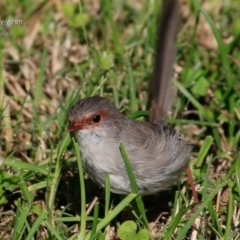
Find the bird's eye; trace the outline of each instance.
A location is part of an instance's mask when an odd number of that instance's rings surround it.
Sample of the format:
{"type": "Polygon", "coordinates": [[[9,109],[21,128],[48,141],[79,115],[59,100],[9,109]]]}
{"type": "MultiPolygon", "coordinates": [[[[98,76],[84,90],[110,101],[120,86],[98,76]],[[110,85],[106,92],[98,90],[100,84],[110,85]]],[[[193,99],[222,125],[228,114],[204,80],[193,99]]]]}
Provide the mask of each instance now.
{"type": "Polygon", "coordinates": [[[95,115],[92,119],[92,120],[94,123],[98,123],[101,119],[101,116],[99,115],[95,115]]]}

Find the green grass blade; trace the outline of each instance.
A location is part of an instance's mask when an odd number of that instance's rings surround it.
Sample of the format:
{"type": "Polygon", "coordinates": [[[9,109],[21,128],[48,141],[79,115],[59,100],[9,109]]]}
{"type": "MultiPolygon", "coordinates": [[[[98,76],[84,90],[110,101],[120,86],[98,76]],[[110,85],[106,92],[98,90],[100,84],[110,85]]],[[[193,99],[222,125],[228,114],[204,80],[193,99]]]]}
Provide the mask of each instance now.
{"type": "Polygon", "coordinates": [[[119,34],[118,29],[116,25],[116,23],[114,19],[112,8],[112,1],[110,0],[104,0],[103,7],[104,5],[104,10],[106,13],[106,19],[110,24],[112,32],[111,37],[111,39],[114,43],[114,45],[116,48],[117,53],[120,54],[121,52],[121,45],[119,43],[119,34]]]}
{"type": "Polygon", "coordinates": [[[26,238],[24,239],[27,240],[31,240],[34,235],[38,230],[40,226],[46,217],[48,213],[46,210],[43,210],[39,215],[31,227],[31,228],[26,238]]]}
{"type": "Polygon", "coordinates": [[[206,198],[208,195],[208,185],[210,173],[212,160],[212,156],[211,158],[209,158],[207,165],[207,169],[205,174],[204,175],[204,180],[202,185],[203,187],[202,195],[202,199],[206,199],[206,198]]]}
{"type": "Polygon", "coordinates": [[[47,186],[47,181],[43,181],[35,184],[31,184],[33,185],[28,186],[28,191],[31,192],[46,188],[47,186]]]}
{"type": "Polygon", "coordinates": [[[99,202],[97,202],[96,204],[95,202],[94,208],[93,223],[91,231],[90,239],[91,239],[93,240],[96,234],[97,225],[98,221],[99,209],[99,202]]]}
{"type": "Polygon", "coordinates": [[[204,142],[201,147],[200,152],[199,152],[196,164],[197,168],[198,167],[202,166],[203,161],[205,157],[206,157],[209,150],[212,144],[213,140],[214,139],[210,136],[207,136],[204,141],[204,142]]]}
{"type": "Polygon", "coordinates": [[[74,146],[75,151],[77,159],[79,175],[81,197],[81,224],[80,231],[78,234],[78,239],[82,239],[81,240],[85,238],[86,224],[86,199],[85,186],[84,175],[81,158],[79,146],[77,142],[76,143],[74,139],[72,139],[74,146]]]}
{"type": "Polygon", "coordinates": [[[217,186],[216,187],[206,198],[201,204],[199,207],[192,216],[187,222],[183,228],[182,228],[177,237],[176,240],[180,240],[184,239],[187,233],[193,224],[195,220],[204,209],[205,208],[206,208],[209,202],[213,200],[213,199],[216,195],[220,189],[227,185],[228,181],[225,181],[223,182],[217,186]]]}
{"type": "Polygon", "coordinates": [[[121,141],[120,145],[120,149],[122,156],[123,157],[126,168],[129,178],[131,186],[132,192],[136,194],[139,194],[140,190],[138,188],[135,177],[133,171],[132,167],[129,160],[126,150],[123,143],[121,141]]]}
{"type": "Polygon", "coordinates": [[[58,229],[56,229],[51,225],[52,224],[47,221],[47,220],[45,221],[44,222],[44,223],[47,227],[49,231],[51,234],[52,235],[57,239],[59,240],[63,240],[67,238],[65,238],[61,237],[58,231],[58,229]]]}
{"type": "Polygon", "coordinates": [[[132,70],[130,63],[129,58],[126,57],[125,59],[125,63],[127,68],[128,79],[130,95],[130,107],[132,111],[137,110],[137,105],[136,92],[136,88],[132,70]]]}
{"type": "Polygon", "coordinates": [[[20,161],[10,158],[6,158],[5,160],[5,164],[11,167],[17,168],[27,171],[31,171],[36,173],[40,173],[46,176],[47,174],[48,176],[48,171],[46,171],[44,167],[35,165],[30,163],[20,161]]]}
{"type": "Polygon", "coordinates": [[[227,213],[227,219],[225,232],[224,236],[224,240],[232,239],[231,238],[231,228],[233,213],[233,204],[234,206],[233,199],[233,195],[231,190],[229,190],[228,206],[227,213]]]}
{"type": "Polygon", "coordinates": [[[172,238],[171,237],[174,233],[174,232],[179,224],[184,214],[194,206],[191,205],[185,208],[181,209],[180,210],[177,214],[177,215],[173,217],[170,225],[167,230],[167,232],[164,236],[163,240],[167,240],[172,238]]]}
{"type": "Polygon", "coordinates": [[[23,196],[27,202],[31,205],[34,197],[29,191],[25,181],[20,181],[22,182],[18,182],[20,183],[18,184],[21,191],[23,195],[23,196]]]}
{"type": "MultiPolygon", "coordinates": [[[[126,150],[123,143],[121,141],[120,146],[120,150],[123,157],[126,168],[131,186],[132,190],[133,193],[137,194],[141,193],[140,192],[138,188],[136,180],[134,175],[133,170],[130,163],[126,150]]],[[[140,213],[144,223],[145,227],[148,228],[148,223],[145,212],[146,212],[142,199],[141,195],[139,195],[136,197],[136,201],[139,212],[140,213]]]]}
{"type": "Polygon", "coordinates": [[[124,209],[128,206],[131,201],[137,197],[137,194],[131,193],[125,197],[113,210],[109,212],[109,213],[105,218],[101,220],[97,226],[97,232],[98,232],[105,227],[124,209]]]}
{"type": "Polygon", "coordinates": [[[14,224],[14,231],[13,235],[12,240],[17,240],[21,239],[21,237],[23,233],[26,226],[27,217],[30,211],[30,207],[28,203],[23,203],[19,200],[18,202],[16,216],[14,224]]]}
{"type": "Polygon", "coordinates": [[[105,214],[104,216],[106,217],[109,211],[110,205],[110,194],[111,196],[110,189],[110,181],[109,174],[107,174],[105,178],[105,214]]]}
{"type": "Polygon", "coordinates": [[[211,221],[213,226],[212,228],[217,235],[218,235],[221,240],[223,236],[223,232],[222,232],[218,217],[218,215],[213,206],[213,203],[211,202],[209,202],[208,207],[209,214],[211,218],[211,221]]]}
{"type": "Polygon", "coordinates": [[[201,117],[205,117],[206,113],[205,115],[205,110],[202,106],[190,92],[186,90],[182,84],[175,80],[173,80],[174,85],[175,85],[186,98],[198,109],[201,116],[201,117]]]}
{"type": "Polygon", "coordinates": [[[200,6],[197,0],[193,0],[194,5],[197,7],[204,16],[207,21],[211,27],[212,30],[219,47],[220,51],[220,54],[221,60],[226,71],[228,70],[228,65],[227,52],[227,48],[223,42],[223,41],[219,32],[219,31],[216,26],[214,22],[207,12],[200,6]]]}
{"type": "Polygon", "coordinates": [[[235,168],[235,176],[236,188],[238,195],[239,198],[240,196],[240,156],[236,159],[235,168]]]}
{"type": "Polygon", "coordinates": [[[57,158],[56,162],[55,171],[53,175],[53,179],[52,179],[50,187],[50,191],[49,195],[48,202],[49,211],[52,211],[54,207],[54,202],[57,189],[60,177],[61,168],[62,162],[62,155],[64,151],[69,144],[70,142],[70,138],[69,134],[66,134],[62,141],[60,143],[58,147],[58,151],[57,158]]]}
{"type": "MultiPolygon", "coordinates": [[[[130,193],[130,194],[125,197],[113,210],[109,212],[107,216],[105,217],[98,223],[96,231],[97,233],[107,226],[119,213],[129,205],[129,203],[133,201],[137,196],[137,194],[130,193]]],[[[85,240],[89,240],[90,238],[91,233],[88,233],[85,238],[85,240]]]]}

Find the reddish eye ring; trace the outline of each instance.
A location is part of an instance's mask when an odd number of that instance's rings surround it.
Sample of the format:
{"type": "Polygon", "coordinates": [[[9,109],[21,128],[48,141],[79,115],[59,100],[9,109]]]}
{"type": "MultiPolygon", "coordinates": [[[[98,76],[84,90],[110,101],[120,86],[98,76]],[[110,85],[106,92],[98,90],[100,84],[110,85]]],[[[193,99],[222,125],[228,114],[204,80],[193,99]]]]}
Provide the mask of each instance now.
{"type": "Polygon", "coordinates": [[[101,118],[102,117],[98,114],[99,115],[95,115],[92,119],[93,122],[96,123],[100,122],[101,118]]]}

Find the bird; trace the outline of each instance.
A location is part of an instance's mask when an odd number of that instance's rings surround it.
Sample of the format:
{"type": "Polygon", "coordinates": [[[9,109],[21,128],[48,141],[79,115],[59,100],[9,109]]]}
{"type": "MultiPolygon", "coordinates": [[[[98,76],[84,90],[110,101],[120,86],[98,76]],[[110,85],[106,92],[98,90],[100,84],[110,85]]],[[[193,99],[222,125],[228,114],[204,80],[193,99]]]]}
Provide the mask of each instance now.
{"type": "Polygon", "coordinates": [[[105,178],[108,173],[110,180],[110,189],[113,193],[122,194],[127,194],[131,192],[131,187],[126,168],[120,150],[120,142],[124,144],[139,190],[142,195],[151,195],[170,188],[178,179],[180,174],[189,162],[192,150],[192,145],[189,141],[185,140],[181,133],[174,130],[166,124],[165,118],[174,98],[174,93],[171,82],[175,52],[174,44],[177,33],[177,27],[179,20],[179,11],[178,0],[165,0],[163,3],[163,9],[158,21],[156,55],[151,86],[151,104],[149,122],[140,121],[128,118],[119,111],[112,102],[105,98],[98,96],[89,97],[82,99],[71,107],[68,114],[68,119],[69,123],[68,130],[74,133],[75,138],[78,142],[81,153],[83,166],[86,172],[99,186],[104,187],[105,178]]]}
{"type": "Polygon", "coordinates": [[[131,186],[123,159],[119,147],[121,141],[124,144],[135,176],[138,187],[142,195],[150,195],[169,188],[178,180],[179,175],[189,162],[192,147],[190,143],[182,138],[181,134],[175,131],[166,125],[160,126],[150,122],[146,122],[130,119],[121,113],[111,101],[99,96],[93,96],[81,100],[71,108],[68,115],[69,124],[68,131],[73,132],[81,150],[81,154],[83,166],[86,172],[99,186],[104,187],[106,174],[109,174],[111,191],[118,194],[127,194],[131,192],[131,186]]]}

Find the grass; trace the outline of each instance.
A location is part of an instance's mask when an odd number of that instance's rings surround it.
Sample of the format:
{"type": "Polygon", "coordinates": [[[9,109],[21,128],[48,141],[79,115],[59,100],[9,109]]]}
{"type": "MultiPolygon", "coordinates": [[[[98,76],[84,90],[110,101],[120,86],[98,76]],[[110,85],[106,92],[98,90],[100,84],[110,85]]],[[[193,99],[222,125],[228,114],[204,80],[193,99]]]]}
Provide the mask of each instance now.
{"type": "Polygon", "coordinates": [[[106,189],[100,189],[84,174],[78,149],[67,131],[67,114],[69,107],[82,98],[94,95],[100,95],[112,100],[119,109],[130,117],[141,120],[148,120],[148,93],[154,57],[154,48],[157,16],[159,7],[158,1],[91,1],[72,2],[50,1],[30,4],[27,0],[12,2],[6,1],[1,4],[1,20],[14,19],[22,20],[22,24],[2,25],[0,32],[0,168],[0,239],[102,239],[109,238],[114,239],[118,236],[122,239],[167,239],[239,239],[240,235],[240,95],[239,71],[240,61],[240,30],[239,19],[240,8],[237,0],[226,2],[193,0],[181,5],[183,20],[176,44],[178,52],[176,57],[174,86],[179,90],[167,122],[183,131],[186,136],[195,146],[190,163],[200,203],[195,207],[184,172],[178,185],[156,196],[140,197],[129,166],[129,176],[132,180],[133,193],[120,197],[110,193],[109,181],[106,177],[106,189]],[[130,210],[132,216],[125,218],[126,207],[130,210]]]}

